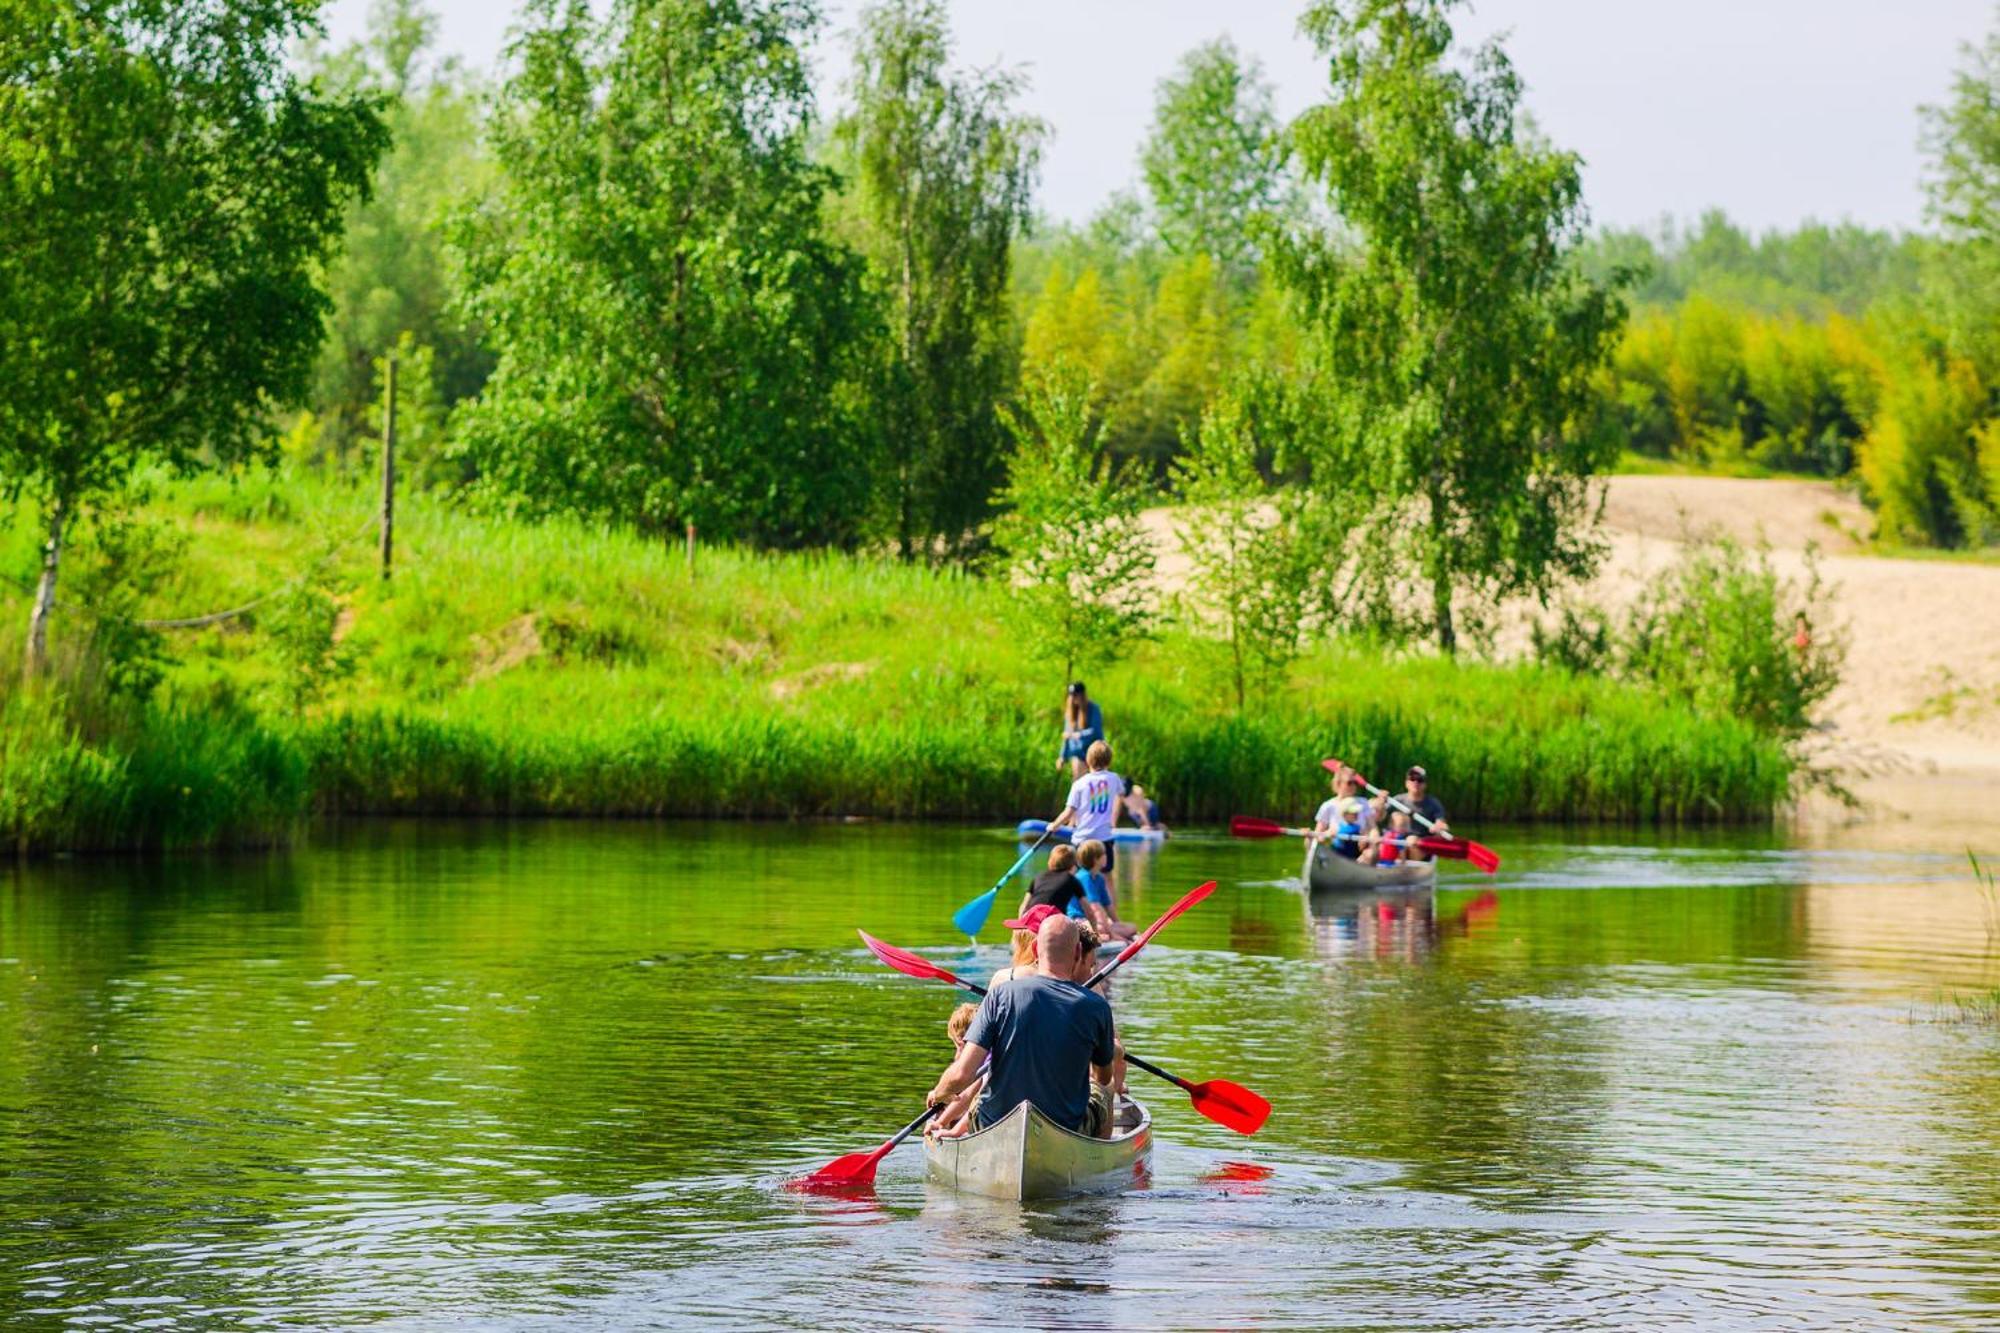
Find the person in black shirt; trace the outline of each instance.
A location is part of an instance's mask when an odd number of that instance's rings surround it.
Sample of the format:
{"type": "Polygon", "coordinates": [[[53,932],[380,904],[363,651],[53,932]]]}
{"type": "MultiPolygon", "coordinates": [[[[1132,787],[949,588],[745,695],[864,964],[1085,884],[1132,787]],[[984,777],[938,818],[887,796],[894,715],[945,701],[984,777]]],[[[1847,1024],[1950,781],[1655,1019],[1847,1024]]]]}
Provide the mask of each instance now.
{"type": "MultiPolygon", "coordinates": [[[[1423,766],[1411,766],[1406,775],[1406,793],[1399,798],[1400,803],[1415,815],[1429,821],[1436,828],[1427,830],[1419,819],[1413,832],[1419,836],[1450,837],[1444,804],[1437,798],[1429,794],[1427,772],[1423,766]]],[[[1415,861],[1432,859],[1429,852],[1413,843],[1403,850],[1404,859],[1415,861]]]]}
{"type": "Polygon", "coordinates": [[[1085,901],[1086,896],[1082,885],[1074,873],[1077,863],[1075,848],[1067,844],[1055,846],[1050,855],[1047,870],[1036,877],[1021,901],[1017,916],[1024,916],[1033,907],[1044,905],[1052,907],[1059,913],[1066,913],[1071,901],[1085,901]]]}

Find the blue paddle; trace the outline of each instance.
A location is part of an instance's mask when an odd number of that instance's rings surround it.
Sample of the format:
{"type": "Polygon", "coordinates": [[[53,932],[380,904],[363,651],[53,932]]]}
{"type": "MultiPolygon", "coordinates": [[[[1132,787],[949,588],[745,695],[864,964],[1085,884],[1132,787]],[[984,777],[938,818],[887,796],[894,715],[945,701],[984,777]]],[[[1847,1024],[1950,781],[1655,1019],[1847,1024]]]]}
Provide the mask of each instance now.
{"type": "Polygon", "coordinates": [[[1024,852],[992,887],[960,908],[952,917],[954,926],[960,931],[975,939],[988,919],[1000,888],[1006,884],[1036,852],[1058,827],[1052,822],[1029,848],[1024,852]]]}

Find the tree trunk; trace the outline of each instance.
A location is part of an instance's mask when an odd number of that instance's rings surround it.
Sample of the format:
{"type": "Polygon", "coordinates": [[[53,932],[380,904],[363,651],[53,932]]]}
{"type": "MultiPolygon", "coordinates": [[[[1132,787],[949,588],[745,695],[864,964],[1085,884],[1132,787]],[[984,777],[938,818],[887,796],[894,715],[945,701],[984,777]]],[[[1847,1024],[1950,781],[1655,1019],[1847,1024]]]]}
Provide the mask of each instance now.
{"type": "Polygon", "coordinates": [[[48,668],[47,643],[47,624],[52,613],[58,574],[65,513],[62,501],[59,496],[50,506],[48,536],[43,555],[42,569],[31,613],[25,665],[26,674],[32,678],[46,675],[48,668]]]}
{"type": "Polygon", "coordinates": [[[1456,638],[1452,612],[1451,580],[1441,564],[1433,574],[1434,613],[1437,626],[1439,646],[1446,655],[1455,655],[1456,638]]]}
{"type": "Polygon", "coordinates": [[[1446,547],[1447,537],[1441,488],[1434,479],[1429,489],[1431,540],[1430,569],[1433,586],[1434,615],[1440,648],[1446,655],[1456,655],[1456,636],[1452,613],[1452,593],[1451,562],[1446,547]]]}

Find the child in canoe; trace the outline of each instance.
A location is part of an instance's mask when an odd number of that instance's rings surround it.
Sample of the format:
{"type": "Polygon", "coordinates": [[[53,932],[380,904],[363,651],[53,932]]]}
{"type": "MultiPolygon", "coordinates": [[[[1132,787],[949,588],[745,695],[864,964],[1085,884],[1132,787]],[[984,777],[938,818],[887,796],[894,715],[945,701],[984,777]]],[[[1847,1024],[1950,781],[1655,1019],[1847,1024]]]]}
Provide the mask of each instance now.
{"type": "Polygon", "coordinates": [[[1395,863],[1404,856],[1406,847],[1417,836],[1412,826],[1409,815],[1399,810],[1392,810],[1388,818],[1388,825],[1378,845],[1378,864],[1388,865],[1395,863]]]}
{"type": "Polygon", "coordinates": [[[1375,863],[1378,840],[1375,834],[1375,807],[1359,796],[1359,775],[1347,768],[1331,779],[1332,796],[1321,805],[1315,815],[1314,836],[1318,841],[1330,842],[1336,854],[1368,864],[1375,863]]]}
{"type": "Polygon", "coordinates": [[[1082,884],[1085,896],[1081,902],[1072,902],[1067,909],[1068,915],[1087,920],[1101,939],[1108,942],[1128,941],[1137,935],[1136,928],[1117,919],[1115,903],[1108,881],[1103,872],[1107,850],[1106,843],[1092,838],[1077,848],[1077,878],[1082,884]]]}
{"type": "MultiPolygon", "coordinates": [[[[933,1137],[961,1137],[970,1130],[969,1117],[985,1084],[985,1079],[982,1075],[969,1087],[952,1099],[926,1128],[926,1135],[933,1137]]],[[[961,1049],[978,1006],[970,1001],[957,1006],[948,1019],[947,1032],[955,1050],[961,1049]]]]}

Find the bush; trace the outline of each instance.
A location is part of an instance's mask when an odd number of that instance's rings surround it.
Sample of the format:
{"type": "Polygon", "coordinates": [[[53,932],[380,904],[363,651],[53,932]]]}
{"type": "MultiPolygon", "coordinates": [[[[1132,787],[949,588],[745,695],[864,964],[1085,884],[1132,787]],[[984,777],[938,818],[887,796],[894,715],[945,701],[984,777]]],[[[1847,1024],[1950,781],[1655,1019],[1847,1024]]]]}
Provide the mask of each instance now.
{"type": "Polygon", "coordinates": [[[1847,650],[1846,631],[1829,624],[1828,597],[1813,550],[1807,549],[1804,584],[1779,577],[1765,547],[1752,552],[1727,538],[1689,542],[1679,562],[1642,594],[1617,625],[1598,607],[1565,607],[1555,626],[1532,626],[1533,647],[1540,661],[1581,674],[1609,674],[1647,685],[1712,717],[1740,719],[1769,734],[1794,740],[1811,726],[1811,711],[1836,688],[1847,650]]]}

